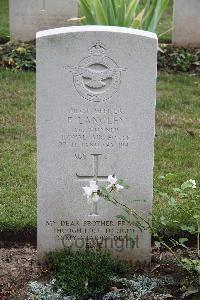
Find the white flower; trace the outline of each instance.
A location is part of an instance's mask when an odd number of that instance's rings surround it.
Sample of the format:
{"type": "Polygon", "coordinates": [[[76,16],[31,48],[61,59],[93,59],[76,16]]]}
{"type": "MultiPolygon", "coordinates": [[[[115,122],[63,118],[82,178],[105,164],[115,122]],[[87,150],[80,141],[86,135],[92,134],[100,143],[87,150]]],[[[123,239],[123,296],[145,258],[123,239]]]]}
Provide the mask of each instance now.
{"type": "Polygon", "coordinates": [[[188,181],[192,184],[192,188],[195,189],[196,187],[196,181],[191,179],[188,181]]]}
{"type": "Polygon", "coordinates": [[[114,176],[110,175],[108,177],[108,183],[109,181],[111,186],[116,184],[117,183],[117,179],[116,176],[112,175],[114,176]]]}
{"type": "Polygon", "coordinates": [[[107,187],[107,189],[112,188],[115,190],[119,191],[125,188],[121,185],[117,184],[117,180],[118,181],[116,177],[116,176],[109,175],[108,178],[108,182],[110,183],[107,187]]]}
{"type": "Polygon", "coordinates": [[[96,185],[96,181],[92,180],[91,182],[90,180],[90,186],[83,187],[83,189],[85,193],[85,195],[86,195],[89,202],[98,202],[99,198],[98,192],[99,188],[97,184],[96,185]]]}

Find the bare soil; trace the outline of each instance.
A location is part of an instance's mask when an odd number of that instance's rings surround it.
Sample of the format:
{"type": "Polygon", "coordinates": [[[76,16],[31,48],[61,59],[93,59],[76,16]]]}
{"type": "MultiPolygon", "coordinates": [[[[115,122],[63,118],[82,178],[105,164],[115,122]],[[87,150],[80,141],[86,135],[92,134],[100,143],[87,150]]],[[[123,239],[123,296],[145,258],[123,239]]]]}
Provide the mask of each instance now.
{"type": "Polygon", "coordinates": [[[48,278],[48,273],[45,268],[37,263],[36,254],[36,248],[30,244],[24,245],[19,245],[15,244],[9,248],[1,248],[0,251],[0,300],[23,300],[26,298],[27,288],[27,282],[36,280],[43,281],[48,278]]]}
{"type": "MultiPolygon", "coordinates": [[[[49,281],[50,277],[50,274],[45,265],[38,264],[36,247],[30,244],[21,244],[13,243],[9,245],[3,245],[0,251],[0,300],[25,300],[28,290],[27,283],[31,281],[38,281],[42,282],[49,281]]],[[[172,263],[172,257],[171,253],[167,252],[161,254],[154,250],[151,267],[144,270],[140,268],[133,270],[133,273],[139,275],[143,274],[159,278],[163,276],[168,276],[171,281],[173,282],[168,291],[170,300],[178,300],[182,299],[181,297],[187,289],[187,286],[191,284],[190,279],[187,272],[180,269],[177,265],[172,263]]],[[[177,255],[182,257],[183,253],[177,251],[177,255]]],[[[188,300],[193,298],[187,298],[188,300]]],[[[200,299],[199,297],[194,299],[200,299]]]]}

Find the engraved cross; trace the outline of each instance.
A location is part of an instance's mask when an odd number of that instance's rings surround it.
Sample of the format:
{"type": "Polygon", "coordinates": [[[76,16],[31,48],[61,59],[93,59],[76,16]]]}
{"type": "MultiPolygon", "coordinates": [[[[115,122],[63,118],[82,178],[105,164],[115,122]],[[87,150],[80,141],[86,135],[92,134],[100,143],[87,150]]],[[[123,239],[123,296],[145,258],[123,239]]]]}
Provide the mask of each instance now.
{"type": "MultiPolygon", "coordinates": [[[[103,154],[91,154],[91,155],[93,158],[93,175],[89,176],[83,176],[76,174],[77,178],[81,181],[95,180],[97,182],[102,181],[106,181],[108,177],[109,176],[99,176],[99,157],[103,154]]],[[[93,208],[91,214],[90,212],[90,216],[98,216],[98,210],[97,203],[93,203],[93,208]]]]}
{"type": "Polygon", "coordinates": [[[42,5],[41,11],[45,11],[46,9],[46,0],[40,0],[42,1],[41,5],[42,5]]]}

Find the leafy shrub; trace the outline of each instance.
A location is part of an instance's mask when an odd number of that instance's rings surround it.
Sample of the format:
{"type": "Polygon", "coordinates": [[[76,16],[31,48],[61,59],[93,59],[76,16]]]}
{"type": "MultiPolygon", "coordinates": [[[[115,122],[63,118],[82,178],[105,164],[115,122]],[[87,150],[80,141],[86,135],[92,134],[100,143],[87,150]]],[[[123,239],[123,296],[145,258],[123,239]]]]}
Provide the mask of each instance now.
{"type": "Polygon", "coordinates": [[[163,13],[169,4],[169,0],[146,0],[144,6],[141,0],[79,0],[80,6],[85,17],[83,19],[83,24],[100,25],[120,26],[125,27],[130,27],[155,32],[159,21],[163,13]]]}
{"type": "Polygon", "coordinates": [[[160,45],[161,51],[159,51],[158,56],[158,68],[161,70],[169,71],[182,72],[194,72],[199,74],[200,72],[200,50],[198,49],[190,49],[174,47],[170,45],[160,45]]]}
{"type": "Polygon", "coordinates": [[[8,43],[0,46],[0,66],[3,67],[11,69],[15,69],[21,71],[35,71],[36,67],[36,51],[35,46],[31,44],[17,43],[17,44],[8,42],[10,43],[8,43]]]}
{"type": "Polygon", "coordinates": [[[56,280],[55,284],[57,288],[61,288],[66,295],[70,295],[74,296],[78,300],[88,300],[91,296],[96,297],[105,293],[108,289],[110,281],[110,278],[118,274],[121,275],[128,273],[128,265],[119,261],[115,260],[110,254],[106,252],[96,251],[89,251],[89,250],[85,252],[78,252],[74,253],[68,252],[63,252],[51,253],[48,258],[49,264],[54,273],[54,276],[56,280]]]}
{"type": "Polygon", "coordinates": [[[155,201],[156,205],[154,205],[153,218],[153,222],[154,232],[166,238],[174,235],[178,232],[182,233],[180,241],[181,246],[183,246],[184,242],[182,239],[187,239],[187,237],[193,235],[193,237],[198,235],[200,224],[200,199],[199,186],[193,186],[192,180],[185,181],[180,187],[173,186],[173,182],[175,174],[169,173],[157,179],[157,189],[154,189],[155,201]],[[163,204],[165,208],[163,211],[163,204]]]}
{"type": "MultiPolygon", "coordinates": [[[[177,48],[170,45],[160,45],[161,50],[158,54],[158,69],[163,71],[170,72],[195,72],[196,74],[200,74],[200,50],[196,49],[177,48]]],[[[9,42],[9,43],[0,46],[0,67],[18,70],[19,71],[36,71],[36,50],[34,44],[28,44],[20,43],[14,44],[9,42]]]]}

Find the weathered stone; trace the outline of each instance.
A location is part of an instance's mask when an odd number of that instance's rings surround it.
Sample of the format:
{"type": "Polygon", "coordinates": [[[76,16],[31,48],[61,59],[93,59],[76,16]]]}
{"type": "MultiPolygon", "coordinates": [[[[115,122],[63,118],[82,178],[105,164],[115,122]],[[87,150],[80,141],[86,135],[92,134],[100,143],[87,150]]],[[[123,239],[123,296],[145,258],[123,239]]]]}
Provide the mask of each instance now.
{"type": "Polygon", "coordinates": [[[24,41],[30,41],[36,39],[36,32],[40,30],[44,30],[52,28],[68,26],[73,24],[67,21],[71,18],[77,17],[77,0],[13,0],[9,0],[10,22],[10,30],[11,40],[24,41]]]}
{"type": "Polygon", "coordinates": [[[82,186],[87,186],[90,180],[95,178],[99,185],[106,184],[107,175],[114,174],[128,182],[130,188],[118,195],[120,200],[134,208],[146,218],[151,213],[152,197],[153,165],[156,87],[157,49],[157,39],[155,34],[147,32],[117,27],[90,26],[64,28],[39,32],[37,36],[37,134],[38,156],[38,250],[41,255],[51,250],[71,246],[73,250],[98,243],[123,259],[130,259],[134,261],[149,262],[151,253],[151,238],[148,231],[141,232],[133,227],[136,238],[135,248],[131,249],[128,237],[129,226],[115,217],[123,212],[102,199],[91,207],[83,193],[82,186]]]}
{"type": "Polygon", "coordinates": [[[174,3],[174,15],[173,20],[174,18],[173,27],[174,25],[173,34],[173,43],[178,46],[191,47],[200,47],[200,1],[198,0],[175,0],[174,3]]]}

